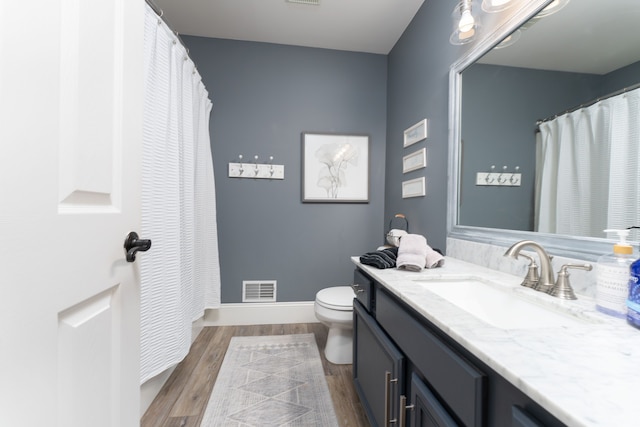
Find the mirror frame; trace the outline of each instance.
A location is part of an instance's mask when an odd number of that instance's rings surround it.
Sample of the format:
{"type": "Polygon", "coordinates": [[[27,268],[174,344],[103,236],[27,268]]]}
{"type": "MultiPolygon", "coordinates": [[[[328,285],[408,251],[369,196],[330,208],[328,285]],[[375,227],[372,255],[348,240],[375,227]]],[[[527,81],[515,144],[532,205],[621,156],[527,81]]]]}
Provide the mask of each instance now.
{"type": "Polygon", "coordinates": [[[460,193],[460,159],[462,80],[462,73],[466,68],[479,59],[513,31],[518,28],[550,3],[553,0],[541,0],[536,2],[527,2],[502,23],[497,26],[495,30],[482,39],[451,66],[449,76],[449,168],[447,214],[447,237],[507,247],[520,240],[534,240],[544,246],[547,251],[555,255],[593,261],[603,254],[610,252],[612,243],[603,238],[596,238],[512,230],[458,225],[458,200],[460,193]]]}

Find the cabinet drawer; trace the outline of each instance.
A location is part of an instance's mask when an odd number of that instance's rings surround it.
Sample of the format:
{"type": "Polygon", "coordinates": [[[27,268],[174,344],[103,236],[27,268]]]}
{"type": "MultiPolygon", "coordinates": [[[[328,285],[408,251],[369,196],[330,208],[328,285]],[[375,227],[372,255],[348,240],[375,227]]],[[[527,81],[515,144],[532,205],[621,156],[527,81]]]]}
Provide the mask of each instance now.
{"type": "Polygon", "coordinates": [[[352,287],[356,295],[356,299],[361,303],[368,312],[371,312],[373,307],[373,281],[360,270],[356,269],[354,272],[354,277],[352,287]]]}
{"type": "Polygon", "coordinates": [[[466,426],[480,427],[484,419],[484,399],[485,375],[457,353],[441,339],[419,322],[403,307],[384,291],[378,289],[375,296],[376,304],[376,320],[412,362],[430,386],[438,394],[440,401],[444,403],[461,423],[466,426]]]}

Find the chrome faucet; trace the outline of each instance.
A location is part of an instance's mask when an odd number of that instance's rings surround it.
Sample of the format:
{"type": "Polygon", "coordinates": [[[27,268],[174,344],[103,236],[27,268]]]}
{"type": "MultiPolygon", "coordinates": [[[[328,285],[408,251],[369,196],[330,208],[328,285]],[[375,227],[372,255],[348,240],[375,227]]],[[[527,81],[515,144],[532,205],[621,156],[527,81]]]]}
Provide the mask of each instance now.
{"type": "Polygon", "coordinates": [[[570,284],[568,269],[580,269],[589,271],[593,268],[589,263],[581,264],[567,264],[563,265],[558,273],[558,280],[554,284],[554,276],[551,261],[552,257],[548,255],[541,245],[533,241],[528,240],[524,240],[516,243],[507,250],[504,255],[512,258],[517,259],[519,255],[529,259],[530,263],[528,273],[521,285],[532,288],[535,290],[547,293],[555,297],[563,299],[577,299],[570,284]],[[540,261],[540,273],[538,276],[538,267],[532,257],[525,254],[519,254],[523,248],[529,246],[538,254],[540,261]]]}
{"type": "MultiPolygon", "coordinates": [[[[520,254],[520,251],[525,247],[531,247],[537,254],[539,258],[540,268],[540,273],[537,283],[525,280],[524,285],[543,292],[548,292],[554,285],[554,278],[553,269],[551,263],[551,257],[549,256],[541,245],[534,241],[528,240],[525,240],[515,243],[503,254],[516,260],[520,254]]],[[[537,267],[534,260],[532,262],[532,267],[537,267]]],[[[527,256],[527,258],[531,260],[531,257],[527,256]]]]}

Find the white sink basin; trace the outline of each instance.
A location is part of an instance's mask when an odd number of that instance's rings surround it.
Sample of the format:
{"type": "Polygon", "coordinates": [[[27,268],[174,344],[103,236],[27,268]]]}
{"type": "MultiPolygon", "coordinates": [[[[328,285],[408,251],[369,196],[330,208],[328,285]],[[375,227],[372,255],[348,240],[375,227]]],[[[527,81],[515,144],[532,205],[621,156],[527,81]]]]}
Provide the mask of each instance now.
{"type": "Polygon", "coordinates": [[[493,326],[503,329],[524,329],[583,325],[593,323],[594,320],[577,316],[569,311],[563,311],[561,307],[557,307],[542,305],[514,292],[512,288],[505,288],[477,279],[466,279],[462,280],[439,280],[435,281],[423,280],[417,280],[430,291],[436,294],[479,319],[493,326]]]}

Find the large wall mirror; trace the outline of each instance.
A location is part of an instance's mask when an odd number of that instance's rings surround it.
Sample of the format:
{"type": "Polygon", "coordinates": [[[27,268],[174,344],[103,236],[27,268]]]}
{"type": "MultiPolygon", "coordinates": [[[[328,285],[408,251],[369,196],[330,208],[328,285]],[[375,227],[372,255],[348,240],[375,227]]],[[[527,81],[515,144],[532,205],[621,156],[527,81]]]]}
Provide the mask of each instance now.
{"type": "Polygon", "coordinates": [[[640,3],[636,0],[540,0],[527,3],[452,67],[450,77],[450,171],[448,217],[449,236],[503,245],[508,245],[519,239],[535,239],[559,254],[589,259],[610,250],[602,229],[640,225],[640,39],[637,35],[637,24],[640,20],[640,3]],[[563,6],[555,13],[549,13],[552,3],[563,6]],[[494,180],[486,181],[488,172],[494,180]]]}

